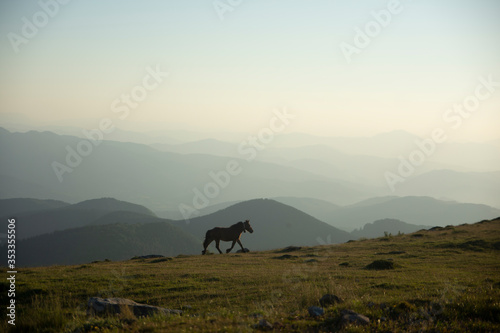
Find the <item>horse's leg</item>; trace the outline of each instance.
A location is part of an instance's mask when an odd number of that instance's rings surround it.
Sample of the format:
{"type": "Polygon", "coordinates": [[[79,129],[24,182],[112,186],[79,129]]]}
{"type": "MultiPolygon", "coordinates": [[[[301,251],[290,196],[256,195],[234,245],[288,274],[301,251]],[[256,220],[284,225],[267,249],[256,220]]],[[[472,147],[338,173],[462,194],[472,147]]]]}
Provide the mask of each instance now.
{"type": "Polygon", "coordinates": [[[204,251],[203,249],[202,254],[206,254],[206,252],[207,248],[213,240],[214,239],[205,238],[203,245],[204,247],[204,251]]]}
{"type": "Polygon", "coordinates": [[[222,252],[219,247],[220,240],[216,240],[216,247],[220,254],[222,254],[222,252]]]}
{"type": "MultiPolygon", "coordinates": [[[[246,251],[243,246],[240,240],[238,239],[237,241],[241,248],[244,254],[246,251]]],[[[233,245],[234,247],[234,242],[233,245]]]]}
{"type": "Polygon", "coordinates": [[[233,241],[231,247],[225,251],[227,252],[225,253],[229,253],[233,248],[236,242],[237,241],[233,241]]]}

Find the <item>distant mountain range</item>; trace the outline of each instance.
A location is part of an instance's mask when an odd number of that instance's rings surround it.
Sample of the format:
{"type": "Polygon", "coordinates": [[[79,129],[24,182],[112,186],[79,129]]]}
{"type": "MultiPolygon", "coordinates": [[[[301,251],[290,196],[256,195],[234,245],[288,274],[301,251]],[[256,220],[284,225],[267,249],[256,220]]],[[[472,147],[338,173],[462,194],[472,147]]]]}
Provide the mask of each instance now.
{"type": "MultiPolygon", "coordinates": [[[[109,198],[104,198],[85,201],[75,204],[70,204],[49,200],[19,199],[12,199],[0,200],[0,206],[6,206],[10,203],[16,203],[17,208],[11,207],[10,212],[6,214],[2,209],[1,213],[4,220],[10,217],[15,217],[19,222],[16,227],[16,239],[22,239],[32,237],[61,230],[80,227],[93,224],[103,224],[102,221],[108,219],[110,224],[118,222],[112,219],[113,216],[120,213],[127,213],[123,215],[139,214],[142,220],[147,219],[155,221],[159,219],[150,210],[142,206],[109,198]],[[38,209],[32,210],[33,203],[37,203],[38,209]]],[[[133,223],[138,223],[136,219],[133,223]]]]}
{"type": "MultiPolygon", "coordinates": [[[[480,202],[500,209],[500,171],[494,172],[459,172],[451,170],[435,170],[407,180],[404,183],[398,184],[398,194],[403,195],[411,195],[430,196],[447,200],[456,200],[462,202],[480,202]]],[[[498,155],[500,156],[500,150],[498,155]]]]}
{"type": "Polygon", "coordinates": [[[355,202],[372,196],[377,193],[373,188],[359,184],[338,181],[319,175],[289,167],[258,161],[249,162],[243,158],[233,159],[203,154],[184,154],[161,152],[148,146],[140,144],[106,141],[99,142],[97,146],[89,148],[90,142],[77,137],[57,135],[49,132],[12,133],[4,129],[0,129],[0,152],[9,158],[0,160],[0,198],[26,197],[43,199],[47,198],[75,203],[86,199],[105,196],[145,205],[155,210],[176,210],[181,203],[193,206],[196,190],[204,193],[206,184],[215,182],[213,175],[226,169],[229,161],[235,161],[241,169],[239,174],[231,177],[229,186],[220,187],[217,196],[208,200],[210,205],[228,201],[247,200],[257,197],[292,196],[318,197],[343,204],[355,202]],[[54,169],[54,162],[68,167],[58,178],[54,169]],[[79,147],[87,156],[74,157],[79,147]]]}
{"type": "Polygon", "coordinates": [[[384,197],[371,199],[354,204],[323,212],[318,211],[315,216],[330,224],[342,229],[350,231],[356,228],[361,228],[367,223],[386,218],[401,220],[411,224],[433,226],[439,226],[454,225],[484,219],[491,219],[500,216],[500,209],[495,208],[487,205],[463,203],[439,200],[429,197],[407,196],[409,197],[384,197]]]}
{"type": "MultiPolygon", "coordinates": [[[[0,153],[8,158],[0,159],[0,198],[24,197],[59,200],[74,203],[97,197],[112,197],[146,206],[157,211],[177,211],[180,204],[193,205],[196,190],[203,192],[206,185],[215,181],[213,175],[225,169],[229,161],[236,162],[242,171],[230,179],[230,185],[219,188],[215,197],[209,199],[208,206],[222,203],[247,200],[258,197],[308,197],[344,205],[353,204],[362,200],[391,194],[383,176],[386,171],[397,172],[398,158],[414,150],[417,137],[404,132],[389,133],[369,138],[325,138],[296,134],[284,134],[279,136],[266,148],[257,152],[255,160],[249,161],[238,152],[239,143],[206,138],[201,140],[174,144],[147,144],[130,142],[100,141],[91,144],[92,140],[74,136],[32,131],[24,133],[11,132],[0,127],[0,153]],[[52,163],[68,166],[58,178],[52,163]],[[84,156],[74,157],[79,148],[84,156]]],[[[416,175],[397,185],[395,194],[399,196],[419,195],[463,202],[479,203],[500,207],[500,155],[497,147],[492,144],[451,144],[444,146],[415,171],[416,175]],[[470,153],[474,162],[462,157],[470,153]],[[466,149],[460,153],[459,147],[466,149]]],[[[132,142],[135,135],[129,137],[132,142]]]]}
{"type": "Polygon", "coordinates": [[[17,214],[24,214],[34,212],[38,212],[61,208],[70,205],[67,203],[62,201],[52,200],[46,200],[23,198],[15,198],[11,199],[6,199],[0,200],[0,212],[1,216],[8,217],[17,217],[17,214]]]}
{"type": "MultiPolygon", "coordinates": [[[[337,228],[349,231],[361,228],[367,223],[388,218],[392,221],[400,220],[418,227],[423,226],[427,227],[452,225],[477,220],[494,218],[500,216],[500,209],[495,208],[487,205],[462,203],[450,201],[438,200],[430,197],[418,196],[399,197],[395,196],[386,196],[367,199],[352,205],[340,206],[327,201],[313,198],[279,197],[271,198],[277,201],[293,207],[306,213],[337,228]]],[[[202,211],[206,214],[234,205],[235,201],[228,203],[222,203],[202,211]]],[[[361,237],[375,237],[379,234],[374,235],[361,237]]]]}
{"type": "MultiPolygon", "coordinates": [[[[50,126],[60,134],[46,131],[12,132],[0,127],[0,219],[17,218],[16,233],[26,265],[53,264],[108,259],[117,260],[154,251],[167,255],[199,253],[206,230],[218,226],[228,226],[241,220],[250,219],[256,233],[243,235],[242,243],[251,250],[271,249],[291,245],[315,245],[327,242],[338,243],[362,237],[377,237],[387,233],[410,232],[424,227],[452,225],[500,217],[500,158],[498,140],[487,143],[444,143],[416,169],[414,175],[397,184],[393,194],[385,183],[384,172],[396,172],[401,158],[407,158],[423,139],[402,131],[387,133],[365,138],[330,138],[294,133],[279,134],[264,148],[250,147],[245,135],[240,138],[233,133],[206,134],[183,131],[133,132],[117,129],[104,140],[96,140],[95,134],[77,129],[50,126]],[[255,160],[237,149],[242,143],[255,152],[255,160]],[[229,176],[228,169],[239,170],[229,176]],[[186,215],[186,206],[192,213],[186,215]],[[92,248],[85,250],[85,243],[92,248]]],[[[5,229],[0,231],[0,245],[6,235],[5,229]]]]}

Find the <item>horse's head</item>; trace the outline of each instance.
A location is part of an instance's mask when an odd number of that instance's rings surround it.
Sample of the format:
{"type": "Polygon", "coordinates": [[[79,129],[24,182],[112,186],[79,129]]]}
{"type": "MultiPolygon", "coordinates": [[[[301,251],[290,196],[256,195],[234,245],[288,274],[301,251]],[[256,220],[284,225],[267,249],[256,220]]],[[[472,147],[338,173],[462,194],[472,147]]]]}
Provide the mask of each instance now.
{"type": "Polygon", "coordinates": [[[251,233],[253,233],[253,230],[251,226],[250,225],[249,220],[246,220],[244,223],[244,232],[249,231],[251,233]]]}

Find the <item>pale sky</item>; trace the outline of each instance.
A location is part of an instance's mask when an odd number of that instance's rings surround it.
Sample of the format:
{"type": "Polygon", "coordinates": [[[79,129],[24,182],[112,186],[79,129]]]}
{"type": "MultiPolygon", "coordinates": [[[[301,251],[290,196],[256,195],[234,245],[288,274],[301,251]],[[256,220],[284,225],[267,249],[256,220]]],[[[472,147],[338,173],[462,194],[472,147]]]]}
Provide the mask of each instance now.
{"type": "MultiPolygon", "coordinates": [[[[273,109],[286,107],[298,116],[286,131],[332,136],[370,135],[400,129],[427,136],[436,126],[448,130],[451,124],[442,119],[447,110],[475,93],[481,76],[500,83],[500,0],[469,1],[445,0],[394,1],[398,13],[392,13],[385,27],[376,22],[372,12],[388,11],[388,1],[265,0],[213,0],[131,1],[72,0],[54,7],[55,0],[35,1],[3,1],[0,5],[0,124],[6,113],[23,114],[36,121],[57,124],[97,124],[101,118],[111,118],[117,126],[151,123],[171,128],[216,131],[255,131],[269,123],[273,109]],[[123,120],[112,109],[113,102],[142,84],[148,68],[157,68],[169,73],[123,120]],[[342,42],[355,46],[356,28],[363,30],[370,25],[379,27],[366,47],[360,47],[349,63],[341,50],[342,42]],[[236,4],[223,13],[214,9],[214,4],[236,4]],[[43,13],[40,3],[47,3],[51,16],[43,13]],[[27,23],[41,25],[35,33],[27,27],[27,23]]],[[[457,129],[449,130],[450,138],[459,140],[482,141],[499,138],[500,110],[500,84],[457,129]]]]}

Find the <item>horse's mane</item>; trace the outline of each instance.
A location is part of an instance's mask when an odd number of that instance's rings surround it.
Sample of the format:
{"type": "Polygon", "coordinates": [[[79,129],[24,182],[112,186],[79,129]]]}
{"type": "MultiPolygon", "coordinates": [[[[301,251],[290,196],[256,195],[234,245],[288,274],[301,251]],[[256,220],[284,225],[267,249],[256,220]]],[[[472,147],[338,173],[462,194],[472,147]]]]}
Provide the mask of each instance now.
{"type": "Polygon", "coordinates": [[[244,222],[240,221],[230,226],[230,228],[236,228],[234,227],[239,226],[241,225],[244,229],[244,222]]]}

